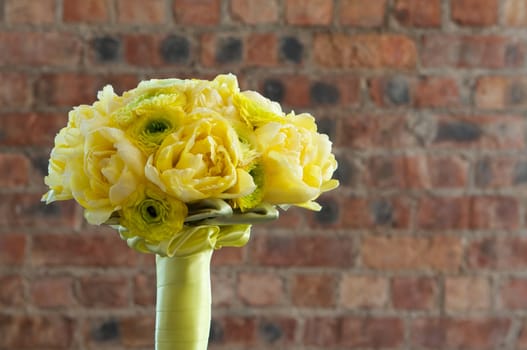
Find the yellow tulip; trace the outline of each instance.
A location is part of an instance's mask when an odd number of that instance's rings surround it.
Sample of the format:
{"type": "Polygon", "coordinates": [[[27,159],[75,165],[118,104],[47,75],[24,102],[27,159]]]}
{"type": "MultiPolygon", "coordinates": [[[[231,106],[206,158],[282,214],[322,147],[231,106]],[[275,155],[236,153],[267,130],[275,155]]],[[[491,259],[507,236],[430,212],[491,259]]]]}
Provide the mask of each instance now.
{"type": "Polygon", "coordinates": [[[273,204],[302,206],[316,211],[321,207],[312,201],[322,193],[338,186],[338,181],[330,179],[338,166],[334,156],[331,152],[331,143],[327,135],[317,133],[316,125],[313,117],[307,114],[287,116],[288,123],[271,122],[259,127],[255,131],[259,146],[262,155],[261,160],[264,171],[263,201],[273,204]]]}
{"type": "Polygon", "coordinates": [[[184,202],[188,202],[206,198],[238,198],[250,194],[257,187],[246,169],[251,160],[245,159],[242,144],[239,140],[238,136],[227,120],[209,111],[201,111],[202,112],[187,117],[194,122],[184,125],[165,139],[155,154],[149,157],[145,170],[146,177],[163,190],[184,202]]]}

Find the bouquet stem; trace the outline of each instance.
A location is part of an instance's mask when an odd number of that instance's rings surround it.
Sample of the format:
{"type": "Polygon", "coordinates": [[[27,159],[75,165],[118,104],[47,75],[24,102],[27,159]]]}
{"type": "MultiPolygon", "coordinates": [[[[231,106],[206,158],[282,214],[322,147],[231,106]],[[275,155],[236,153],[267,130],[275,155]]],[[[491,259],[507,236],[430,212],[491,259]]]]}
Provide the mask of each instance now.
{"type": "Polygon", "coordinates": [[[156,257],[157,290],[155,350],[206,350],[208,343],[211,315],[210,263],[213,250],[209,249],[186,257],[156,257]]]}

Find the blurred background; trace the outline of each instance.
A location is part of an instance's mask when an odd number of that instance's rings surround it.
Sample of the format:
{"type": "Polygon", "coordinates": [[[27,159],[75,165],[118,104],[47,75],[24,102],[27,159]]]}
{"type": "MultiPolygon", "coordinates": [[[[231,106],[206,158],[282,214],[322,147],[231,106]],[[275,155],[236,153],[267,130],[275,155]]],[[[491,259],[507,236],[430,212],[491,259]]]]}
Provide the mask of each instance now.
{"type": "Polygon", "coordinates": [[[254,227],[250,242],[243,249],[224,249],[215,253],[213,271],[213,317],[209,349],[479,349],[527,349],[527,198],[526,112],[527,108],[527,0],[0,0],[0,349],[153,349],[155,280],[154,257],[135,253],[109,228],[88,226],[73,201],[45,206],[39,202],[54,136],[64,124],[73,105],[94,102],[97,90],[110,83],[118,92],[135,87],[141,79],[172,77],[210,78],[229,71],[238,75],[242,89],[253,89],[282,104],[285,110],[308,111],[316,116],[320,131],[329,134],[338,157],[341,188],[320,198],[324,209],[317,213],[290,209],[275,223],[254,227]]]}

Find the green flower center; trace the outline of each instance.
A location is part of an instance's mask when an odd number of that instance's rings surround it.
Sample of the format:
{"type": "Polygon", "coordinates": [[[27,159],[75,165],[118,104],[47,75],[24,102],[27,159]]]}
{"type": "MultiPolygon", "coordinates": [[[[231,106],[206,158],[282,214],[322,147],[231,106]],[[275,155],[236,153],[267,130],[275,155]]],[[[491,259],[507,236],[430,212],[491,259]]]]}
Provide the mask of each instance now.
{"type": "Polygon", "coordinates": [[[166,211],[161,203],[153,199],[146,199],[140,204],[139,208],[141,215],[142,219],[148,224],[153,224],[158,223],[163,221],[164,214],[166,211]]]}
{"type": "Polygon", "coordinates": [[[169,123],[165,120],[154,120],[147,124],[145,129],[148,134],[155,134],[162,133],[165,131],[170,128],[170,127],[169,123]]]}

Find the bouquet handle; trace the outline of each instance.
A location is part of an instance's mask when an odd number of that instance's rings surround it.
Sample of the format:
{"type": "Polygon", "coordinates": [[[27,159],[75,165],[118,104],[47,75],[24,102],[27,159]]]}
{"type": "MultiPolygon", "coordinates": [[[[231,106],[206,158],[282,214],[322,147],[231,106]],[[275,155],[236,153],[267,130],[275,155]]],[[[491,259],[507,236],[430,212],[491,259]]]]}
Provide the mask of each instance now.
{"type": "Polygon", "coordinates": [[[156,256],[157,288],[156,317],[155,350],[207,350],[211,316],[211,300],[210,265],[213,249],[209,249],[184,257],[170,257],[156,256]]]}

